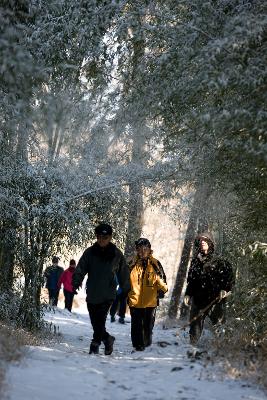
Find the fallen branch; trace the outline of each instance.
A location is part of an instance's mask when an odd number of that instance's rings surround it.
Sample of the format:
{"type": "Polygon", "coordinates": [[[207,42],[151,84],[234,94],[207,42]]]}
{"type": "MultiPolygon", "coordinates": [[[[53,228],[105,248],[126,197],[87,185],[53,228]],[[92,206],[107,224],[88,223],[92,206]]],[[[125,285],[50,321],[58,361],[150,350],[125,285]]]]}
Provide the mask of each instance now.
{"type": "MultiPolygon", "coordinates": [[[[222,300],[220,297],[220,295],[218,295],[214,300],[207,305],[204,309],[200,310],[199,314],[197,315],[188,322],[178,329],[183,330],[184,330],[189,326],[196,320],[206,313],[216,302],[222,300]]],[[[224,298],[228,297],[231,293],[229,290],[224,298]]],[[[176,332],[176,336],[180,335],[179,334],[179,332],[176,332]]]]}

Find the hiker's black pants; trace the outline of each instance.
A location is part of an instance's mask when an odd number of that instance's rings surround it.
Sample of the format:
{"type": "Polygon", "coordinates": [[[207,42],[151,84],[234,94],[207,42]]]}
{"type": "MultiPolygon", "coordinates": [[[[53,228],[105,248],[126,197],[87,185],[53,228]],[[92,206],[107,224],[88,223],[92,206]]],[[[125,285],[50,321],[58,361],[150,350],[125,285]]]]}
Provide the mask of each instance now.
{"type": "Polygon", "coordinates": [[[53,306],[57,306],[58,302],[59,293],[59,289],[52,289],[48,288],[49,298],[49,304],[53,306]]]}
{"type": "MultiPolygon", "coordinates": [[[[214,305],[203,314],[190,324],[189,334],[191,342],[196,343],[199,339],[202,333],[205,319],[208,315],[213,325],[215,325],[218,323],[222,323],[225,321],[226,311],[226,299],[224,299],[214,305]]],[[[201,313],[201,309],[198,305],[194,303],[194,299],[193,299],[190,311],[190,321],[201,313]]]]}
{"type": "Polygon", "coordinates": [[[65,301],[65,308],[69,310],[71,313],[73,301],[74,295],[74,293],[66,290],[64,288],[63,293],[64,291],[65,301]]]}
{"type": "Polygon", "coordinates": [[[87,307],[88,309],[91,322],[93,329],[93,341],[94,341],[100,345],[102,341],[105,342],[109,337],[110,336],[105,327],[107,315],[110,307],[112,303],[112,301],[108,301],[103,303],[97,304],[87,303],[87,307]]]}
{"type": "Polygon", "coordinates": [[[133,347],[146,347],[151,345],[152,341],[152,333],[154,325],[156,312],[156,307],[138,308],[130,307],[131,319],[131,335],[132,343],[133,347]]]}
{"type": "Polygon", "coordinates": [[[124,318],[125,318],[126,308],[127,303],[126,300],[127,300],[125,294],[123,293],[119,293],[121,294],[117,294],[115,299],[112,304],[110,310],[110,315],[114,317],[118,309],[118,313],[119,317],[124,318]]]}

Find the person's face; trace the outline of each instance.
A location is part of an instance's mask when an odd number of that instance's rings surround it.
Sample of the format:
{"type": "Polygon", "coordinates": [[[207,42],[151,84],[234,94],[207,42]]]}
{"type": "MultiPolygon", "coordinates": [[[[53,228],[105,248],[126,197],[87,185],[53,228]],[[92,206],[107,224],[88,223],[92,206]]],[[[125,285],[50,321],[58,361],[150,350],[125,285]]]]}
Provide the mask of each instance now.
{"type": "Polygon", "coordinates": [[[203,239],[201,239],[200,242],[200,247],[201,251],[205,254],[209,253],[208,252],[209,247],[208,242],[203,239]]]}
{"type": "Polygon", "coordinates": [[[148,258],[151,253],[151,249],[149,247],[145,246],[138,246],[136,249],[136,250],[138,257],[142,259],[143,260],[147,258],[148,258]]]}
{"type": "Polygon", "coordinates": [[[112,235],[97,235],[97,242],[99,246],[103,248],[107,246],[110,242],[112,237],[112,235]]]}

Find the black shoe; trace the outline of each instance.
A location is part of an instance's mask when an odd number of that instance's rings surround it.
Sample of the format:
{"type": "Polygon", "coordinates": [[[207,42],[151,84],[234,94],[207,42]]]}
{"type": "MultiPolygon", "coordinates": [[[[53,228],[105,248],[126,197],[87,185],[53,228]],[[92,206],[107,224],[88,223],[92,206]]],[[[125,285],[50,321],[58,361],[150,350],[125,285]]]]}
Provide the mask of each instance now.
{"type": "Polygon", "coordinates": [[[90,346],[89,353],[90,354],[99,354],[99,344],[97,342],[93,341],[92,341],[90,346]]]}
{"type": "Polygon", "coordinates": [[[125,321],[123,317],[120,317],[119,319],[119,323],[124,324],[125,324],[125,321]]]}
{"type": "Polygon", "coordinates": [[[111,355],[113,351],[113,346],[115,339],[116,338],[110,335],[106,341],[104,341],[105,351],[105,355],[111,355]]]}
{"type": "Polygon", "coordinates": [[[135,347],[136,351],[144,351],[145,349],[145,347],[143,346],[137,346],[135,347]]]}
{"type": "Polygon", "coordinates": [[[113,322],[115,322],[115,317],[113,316],[112,315],[110,321],[113,322]]]}

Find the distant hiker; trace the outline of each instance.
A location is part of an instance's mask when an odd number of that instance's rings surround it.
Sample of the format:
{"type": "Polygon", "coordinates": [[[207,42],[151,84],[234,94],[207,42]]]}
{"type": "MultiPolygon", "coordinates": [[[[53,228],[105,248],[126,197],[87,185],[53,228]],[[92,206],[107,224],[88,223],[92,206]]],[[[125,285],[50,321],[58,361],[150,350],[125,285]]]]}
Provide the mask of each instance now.
{"type": "Polygon", "coordinates": [[[111,322],[115,322],[116,318],[115,316],[118,311],[119,319],[119,323],[124,324],[125,322],[125,316],[127,305],[127,298],[118,284],[117,287],[116,297],[111,306],[110,310],[111,322]]]}
{"type": "Polygon", "coordinates": [[[184,302],[187,306],[191,299],[190,321],[191,321],[189,333],[191,343],[196,344],[200,337],[202,332],[205,318],[208,315],[213,324],[221,323],[225,321],[226,303],[226,297],[232,288],[234,280],[232,267],[230,263],[222,258],[218,258],[214,256],[214,241],[210,233],[204,232],[196,237],[195,244],[196,254],[191,263],[188,274],[186,291],[185,292],[184,302]]]}
{"type": "Polygon", "coordinates": [[[130,264],[130,277],[131,289],[128,295],[128,303],[130,308],[131,318],[131,337],[133,347],[138,351],[143,351],[146,347],[151,345],[152,341],[152,333],[155,320],[156,308],[158,304],[158,299],[164,295],[167,291],[166,277],[160,262],[152,256],[151,244],[147,238],[140,238],[135,243],[137,255],[130,264]]]}
{"type": "Polygon", "coordinates": [[[63,285],[63,291],[65,298],[65,308],[69,311],[71,312],[72,308],[73,300],[75,294],[77,294],[78,293],[73,290],[72,281],[72,277],[76,267],[76,261],[73,259],[71,259],[69,265],[69,266],[62,274],[59,279],[58,283],[58,287],[60,290],[62,283],[63,285]]]}
{"type": "Polygon", "coordinates": [[[46,268],[44,272],[44,277],[46,280],[46,288],[48,289],[49,297],[49,304],[53,306],[57,306],[58,302],[59,291],[58,284],[59,279],[64,271],[64,269],[58,265],[59,261],[59,257],[55,256],[52,259],[52,265],[46,268]]]}
{"type": "Polygon", "coordinates": [[[109,224],[102,223],[95,228],[95,233],[97,240],[93,245],[86,249],[79,261],[73,276],[72,282],[74,290],[80,286],[86,274],[88,275],[86,287],[87,295],[87,305],[93,330],[93,338],[90,347],[89,353],[98,354],[101,342],[103,342],[105,347],[105,354],[110,355],[113,350],[113,345],[115,338],[108,333],[105,327],[107,315],[110,307],[116,296],[117,278],[123,293],[127,295],[130,287],[129,280],[129,270],[124,257],[120,250],[111,242],[112,236],[112,228],[109,224]]]}

